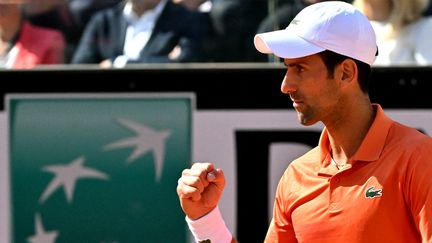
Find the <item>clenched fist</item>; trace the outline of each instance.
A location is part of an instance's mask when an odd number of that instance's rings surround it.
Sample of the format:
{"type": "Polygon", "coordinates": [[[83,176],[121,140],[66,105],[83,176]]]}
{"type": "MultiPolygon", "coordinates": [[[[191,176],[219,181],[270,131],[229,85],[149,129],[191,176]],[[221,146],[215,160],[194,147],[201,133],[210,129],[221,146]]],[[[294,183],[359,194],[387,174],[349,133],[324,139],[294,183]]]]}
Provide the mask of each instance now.
{"type": "Polygon", "coordinates": [[[182,175],[178,181],[177,192],[181,206],[186,216],[193,220],[197,219],[207,214],[217,206],[225,186],[226,181],[222,169],[215,169],[213,164],[209,163],[194,163],[190,169],[185,169],[182,173],[182,175]]]}

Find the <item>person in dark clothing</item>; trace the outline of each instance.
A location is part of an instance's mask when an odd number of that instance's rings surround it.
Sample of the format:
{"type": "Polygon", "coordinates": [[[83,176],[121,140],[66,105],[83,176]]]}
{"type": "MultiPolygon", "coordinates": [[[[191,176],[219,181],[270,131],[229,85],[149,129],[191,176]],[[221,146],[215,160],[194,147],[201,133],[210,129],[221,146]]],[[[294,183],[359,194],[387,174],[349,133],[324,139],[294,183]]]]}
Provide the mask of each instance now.
{"type": "Polygon", "coordinates": [[[253,62],[259,54],[257,54],[252,44],[252,40],[255,34],[256,29],[261,19],[265,17],[267,4],[266,1],[236,0],[214,0],[209,15],[215,31],[216,44],[213,59],[217,62],[253,62]]]}
{"type": "Polygon", "coordinates": [[[205,27],[197,19],[197,15],[181,6],[167,0],[129,0],[124,4],[101,11],[92,18],[87,26],[77,49],[72,59],[72,63],[76,64],[93,63],[99,64],[104,67],[122,67],[127,64],[134,63],[162,63],[185,62],[202,62],[205,56],[201,50],[201,41],[205,27]]]}

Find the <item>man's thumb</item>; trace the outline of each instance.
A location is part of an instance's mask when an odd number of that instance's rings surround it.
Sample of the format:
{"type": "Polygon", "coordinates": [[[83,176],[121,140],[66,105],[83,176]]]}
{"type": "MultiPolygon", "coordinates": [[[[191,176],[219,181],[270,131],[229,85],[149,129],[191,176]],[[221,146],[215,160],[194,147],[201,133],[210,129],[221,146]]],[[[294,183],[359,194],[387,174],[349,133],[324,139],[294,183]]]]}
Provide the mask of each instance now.
{"type": "Polygon", "coordinates": [[[224,174],[222,170],[220,169],[215,169],[207,174],[207,180],[216,184],[223,183],[224,183],[224,174]]]}

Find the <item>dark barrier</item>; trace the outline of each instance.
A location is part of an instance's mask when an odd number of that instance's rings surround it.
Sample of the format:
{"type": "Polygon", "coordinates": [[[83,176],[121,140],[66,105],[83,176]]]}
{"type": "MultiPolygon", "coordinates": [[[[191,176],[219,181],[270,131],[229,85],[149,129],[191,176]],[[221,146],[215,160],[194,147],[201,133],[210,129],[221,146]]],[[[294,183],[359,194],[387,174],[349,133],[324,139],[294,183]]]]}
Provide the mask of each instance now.
{"type": "MultiPolygon", "coordinates": [[[[197,109],[292,109],[290,100],[280,92],[280,83],[283,77],[285,70],[282,65],[252,64],[221,64],[217,65],[205,64],[192,64],[188,65],[175,65],[163,66],[155,65],[134,67],[123,69],[73,68],[44,69],[17,71],[1,71],[2,88],[1,92],[2,96],[8,93],[68,93],[141,92],[195,92],[197,99],[197,109]]],[[[432,67],[390,67],[373,69],[370,91],[372,101],[380,103],[384,108],[432,108],[430,93],[432,86],[432,67]]],[[[2,98],[0,109],[4,108],[2,98]]]]}

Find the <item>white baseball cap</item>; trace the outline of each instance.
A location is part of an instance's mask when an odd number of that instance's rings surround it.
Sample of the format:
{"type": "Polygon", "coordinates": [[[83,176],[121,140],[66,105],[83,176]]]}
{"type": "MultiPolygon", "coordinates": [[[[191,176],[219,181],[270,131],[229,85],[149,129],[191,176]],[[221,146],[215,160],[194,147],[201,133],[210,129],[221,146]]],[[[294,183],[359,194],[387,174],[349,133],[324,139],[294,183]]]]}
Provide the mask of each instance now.
{"type": "Polygon", "coordinates": [[[340,1],[327,1],[310,5],[297,14],[286,29],[258,34],[254,38],[255,47],[259,52],[269,54],[271,53],[281,58],[298,58],[303,57],[327,50],[364,62],[372,66],[375,60],[378,51],[376,41],[375,33],[367,17],[365,16],[351,4],[340,1]]]}

